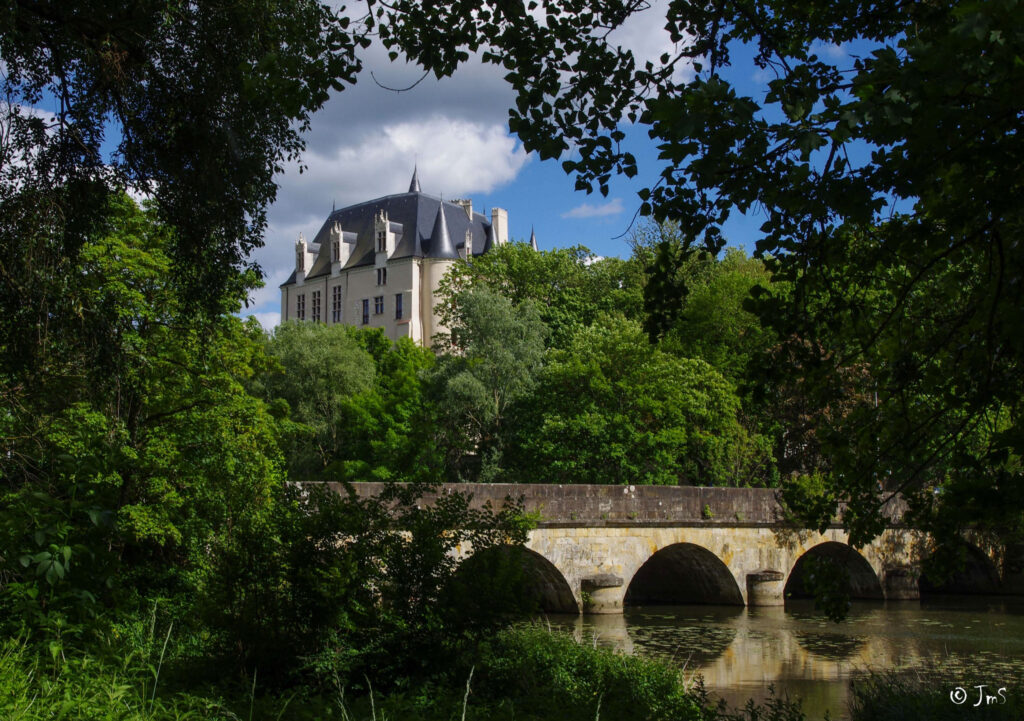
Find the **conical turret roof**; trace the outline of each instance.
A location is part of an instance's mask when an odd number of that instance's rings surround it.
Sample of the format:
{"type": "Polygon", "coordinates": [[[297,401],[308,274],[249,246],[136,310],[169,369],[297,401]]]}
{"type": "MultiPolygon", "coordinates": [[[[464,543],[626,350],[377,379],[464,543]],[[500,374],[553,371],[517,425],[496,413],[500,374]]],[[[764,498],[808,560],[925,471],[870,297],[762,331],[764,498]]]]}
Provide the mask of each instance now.
{"type": "Polygon", "coordinates": [[[439,205],[431,236],[429,252],[425,254],[426,257],[437,258],[458,258],[459,254],[450,236],[447,222],[444,213],[444,202],[442,201],[439,205]]]}
{"type": "Polygon", "coordinates": [[[417,167],[414,164],[414,170],[412,178],[410,184],[408,192],[421,192],[421,189],[418,177],[417,167]]]}

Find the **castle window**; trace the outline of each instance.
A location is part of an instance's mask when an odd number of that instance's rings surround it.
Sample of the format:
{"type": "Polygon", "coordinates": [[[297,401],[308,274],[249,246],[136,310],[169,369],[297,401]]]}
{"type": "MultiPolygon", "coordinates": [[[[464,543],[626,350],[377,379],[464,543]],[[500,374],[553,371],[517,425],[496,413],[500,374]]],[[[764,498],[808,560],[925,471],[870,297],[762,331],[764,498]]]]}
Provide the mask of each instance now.
{"type": "Polygon", "coordinates": [[[312,291],[312,311],[311,315],[312,321],[317,322],[321,321],[321,295],[320,291],[312,291]]]}
{"type": "Polygon", "coordinates": [[[386,285],[387,281],[387,268],[378,268],[376,272],[377,274],[377,285],[380,286],[386,285]]]}
{"type": "Polygon", "coordinates": [[[395,295],[395,320],[401,320],[403,316],[403,296],[402,292],[395,295]]]}
{"type": "Polygon", "coordinates": [[[340,240],[334,240],[332,243],[332,260],[337,263],[340,259],[340,240]]]}
{"type": "Polygon", "coordinates": [[[342,318],[342,290],[341,286],[334,286],[332,290],[332,322],[337,323],[341,322],[342,318]]]}
{"type": "Polygon", "coordinates": [[[369,323],[369,299],[362,299],[362,324],[365,325],[369,323]]]}
{"type": "Polygon", "coordinates": [[[296,300],[296,316],[298,320],[305,320],[305,294],[298,294],[296,300]]]}
{"type": "Polygon", "coordinates": [[[387,236],[386,231],[381,230],[377,234],[377,252],[386,252],[387,248],[387,236]]]}
{"type": "Polygon", "coordinates": [[[376,296],[374,299],[374,314],[382,314],[384,311],[384,296],[376,296]]]}

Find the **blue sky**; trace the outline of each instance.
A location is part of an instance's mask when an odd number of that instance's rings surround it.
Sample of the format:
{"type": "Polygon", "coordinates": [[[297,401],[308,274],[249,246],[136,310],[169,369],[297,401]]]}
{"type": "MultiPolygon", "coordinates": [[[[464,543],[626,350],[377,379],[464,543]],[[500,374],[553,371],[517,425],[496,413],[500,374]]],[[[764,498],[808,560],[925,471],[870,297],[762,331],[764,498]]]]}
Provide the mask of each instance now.
{"type": "MultiPolygon", "coordinates": [[[[299,232],[310,238],[319,228],[334,204],[340,207],[407,190],[414,164],[418,165],[422,191],[447,197],[471,197],[475,209],[505,208],[509,213],[510,237],[527,239],[533,227],[541,249],[582,244],[601,256],[627,256],[630,249],[625,237],[640,204],[637,191],[656,182],[661,168],[654,148],[643,127],[628,128],[627,147],[638,157],[639,173],[635,178],[613,177],[608,197],[574,191],[574,179],[564,173],[558,160],[541,162],[534,154],[527,154],[507,129],[507,112],[514,99],[498,68],[471,61],[452,77],[439,81],[431,77],[399,95],[382,88],[370,77],[370,70],[380,84],[395,88],[411,86],[421,75],[414,67],[388,61],[384,49],[371,47],[364,59],[366,69],[355,86],[336,95],[313,117],[304,163],[308,170],[300,175],[291,167],[279,178],[279,198],[270,209],[266,246],[255,254],[266,274],[266,287],[254,294],[248,311],[269,328],[279,320],[279,284],[286,279],[293,265],[293,244],[299,232]]],[[[634,53],[640,63],[674,49],[664,26],[665,0],[655,0],[649,9],[635,15],[609,39],[634,53]]],[[[751,248],[760,220],[737,218],[725,229],[732,243],[751,248]]],[[[757,69],[744,62],[737,82],[748,83],[743,74],[757,69]]],[[[752,74],[749,81],[751,93],[761,85],[752,74]]]]}
{"type": "MultiPolygon", "coordinates": [[[[639,172],[635,178],[613,177],[608,197],[574,191],[574,179],[563,172],[560,161],[540,161],[508,133],[507,113],[515,98],[502,77],[504,70],[472,60],[450,77],[439,81],[430,77],[417,84],[421,71],[402,62],[389,62],[385,49],[373,46],[363,55],[365,69],[355,86],[333,96],[313,118],[303,162],[307,170],[300,175],[294,165],[279,176],[279,196],[268,212],[269,226],[264,247],[254,254],[266,274],[266,287],[254,293],[245,314],[255,315],[266,328],[279,322],[279,287],[293,268],[293,244],[299,233],[312,238],[334,205],[340,207],[407,190],[414,164],[418,165],[422,191],[447,198],[468,197],[486,214],[494,206],[508,209],[511,238],[527,239],[534,227],[541,250],[582,244],[601,256],[627,256],[630,251],[626,238],[640,204],[637,191],[656,182],[662,166],[643,126],[628,128],[626,146],[638,158],[639,172]],[[400,94],[382,88],[416,86],[400,94]]],[[[666,0],[652,0],[647,10],[635,14],[608,39],[632,52],[640,65],[674,49],[664,28],[666,0]]],[[[750,62],[751,51],[740,48],[727,75],[740,92],[762,100],[769,77],[750,62]]],[[[752,250],[763,218],[734,216],[724,229],[730,244],[752,250]]],[[[840,61],[847,56],[846,48],[825,46],[816,49],[826,58],[840,61]]],[[[693,69],[681,68],[680,80],[693,69]]]]}
{"type": "MultiPolygon", "coordinates": [[[[418,81],[422,71],[401,61],[390,62],[383,47],[371,46],[363,56],[365,69],[355,85],[335,95],[313,116],[302,163],[306,169],[301,175],[294,163],[278,176],[278,199],[269,209],[265,245],[253,255],[264,271],[266,286],[254,292],[244,315],[255,315],[266,328],[279,322],[280,294],[278,287],[293,270],[295,238],[302,232],[308,239],[317,232],[333,206],[342,207],[407,190],[414,164],[418,166],[422,191],[447,198],[470,197],[474,208],[486,213],[495,206],[508,210],[511,238],[526,240],[534,228],[541,249],[584,245],[600,256],[627,256],[630,250],[627,238],[641,202],[636,192],[657,182],[662,166],[644,126],[626,127],[626,148],[637,156],[639,172],[635,178],[612,177],[608,197],[574,191],[574,179],[563,172],[560,160],[540,161],[508,133],[507,116],[514,97],[499,68],[472,59],[449,78],[418,81]],[[380,87],[415,87],[399,94],[380,87]]],[[[623,26],[610,35],[608,40],[632,52],[639,65],[674,49],[664,27],[667,0],[650,0],[648,8],[631,16],[623,26]]],[[[737,48],[726,74],[738,92],[762,101],[769,75],[753,66],[751,48],[737,48]]],[[[733,216],[724,229],[730,244],[751,251],[764,218],[753,217],[733,216]]],[[[826,60],[850,62],[850,47],[819,46],[813,49],[826,60]]],[[[119,139],[116,128],[110,128],[108,145],[113,149],[119,139]]],[[[693,69],[683,67],[676,79],[684,79],[693,69]]],[[[853,52],[866,53],[868,48],[857,45],[853,52]]],[[[52,113],[43,103],[37,110],[52,113]]]]}

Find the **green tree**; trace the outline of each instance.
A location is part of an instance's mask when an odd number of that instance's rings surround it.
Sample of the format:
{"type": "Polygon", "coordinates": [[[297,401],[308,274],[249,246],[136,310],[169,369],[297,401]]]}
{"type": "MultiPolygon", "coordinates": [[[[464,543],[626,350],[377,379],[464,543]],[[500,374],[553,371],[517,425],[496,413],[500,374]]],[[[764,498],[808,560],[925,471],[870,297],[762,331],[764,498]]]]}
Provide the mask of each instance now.
{"type": "Polygon", "coordinates": [[[507,420],[509,409],[515,402],[531,393],[545,358],[544,342],[549,332],[536,305],[528,299],[515,306],[511,300],[486,288],[477,288],[457,294],[454,303],[458,316],[452,321],[449,343],[456,352],[441,357],[429,380],[436,417],[433,422],[436,442],[443,450],[446,471],[453,480],[493,480],[503,469],[503,452],[508,433],[507,420]]]}
{"type": "Polygon", "coordinates": [[[35,626],[85,619],[101,604],[119,598],[130,608],[136,593],[176,593],[199,582],[208,566],[208,545],[246,515],[264,513],[284,477],[276,426],[263,404],[245,392],[244,383],[263,364],[261,330],[228,314],[199,323],[184,310],[179,287],[169,270],[169,232],[122,195],[106,211],[111,222],[108,232],[83,244],[73,273],[74,293],[82,323],[91,329],[90,346],[76,345],[66,336],[40,334],[44,355],[63,358],[58,366],[35,370],[53,384],[33,393],[12,374],[4,376],[9,403],[3,413],[4,453],[0,454],[2,563],[5,582],[0,589],[0,604],[19,611],[4,615],[11,622],[22,619],[35,626]],[[84,365],[83,359],[100,355],[105,376],[84,365]]]}
{"type": "Polygon", "coordinates": [[[426,413],[423,374],[434,365],[434,354],[405,338],[394,344],[378,329],[357,329],[344,325],[293,322],[280,325],[267,340],[267,353],[279,363],[255,379],[253,390],[270,403],[277,403],[280,413],[291,424],[286,439],[290,476],[296,479],[350,481],[426,481],[431,469],[436,469],[425,421],[426,413]]]}
{"type": "Polygon", "coordinates": [[[351,399],[355,396],[367,393],[373,385],[376,365],[370,354],[359,345],[346,326],[296,322],[278,325],[267,342],[267,353],[279,362],[278,367],[260,379],[260,390],[268,400],[281,399],[287,404],[290,418],[303,425],[293,432],[289,457],[290,471],[298,477],[313,477],[334,462],[349,455],[352,440],[345,422],[351,399]]]}
{"type": "Polygon", "coordinates": [[[432,442],[426,378],[437,361],[431,351],[404,337],[393,343],[378,329],[349,329],[375,360],[376,369],[374,385],[369,392],[353,399],[347,406],[345,425],[354,445],[352,457],[343,464],[343,476],[350,480],[413,482],[439,481],[441,466],[439,450],[432,442]]]}
{"type": "Polygon", "coordinates": [[[748,309],[752,289],[769,285],[770,277],[762,262],[747,256],[742,250],[730,248],[718,260],[707,257],[695,262],[703,267],[689,283],[689,289],[676,321],[663,340],[664,349],[685,356],[699,358],[707,362],[737,387],[747,382],[750,362],[773,344],[773,333],[762,326],[760,318],[748,309]]]}
{"type": "Polygon", "coordinates": [[[509,452],[520,480],[533,482],[574,483],[748,485],[764,483],[770,457],[765,439],[750,436],[738,422],[739,400],[732,385],[703,360],[675,357],[650,344],[638,322],[607,316],[593,326],[578,330],[567,349],[553,352],[532,396],[522,401],[515,419],[515,441],[509,452]]]}
{"type": "Polygon", "coordinates": [[[842,369],[865,364],[878,379],[878,400],[849,414],[851,441],[833,434],[833,501],[847,501],[853,543],[867,542],[882,525],[878,481],[956,516],[968,506],[999,526],[1024,508],[1016,460],[1024,451],[1019,409],[1024,361],[1020,315],[1024,246],[1021,242],[1021,114],[1018,88],[1024,78],[1024,6],[1015,1],[900,4],[676,1],[666,7],[665,26],[676,44],[673,51],[641,67],[608,33],[647,5],[606,2],[576,6],[550,0],[529,11],[521,4],[452,2],[426,10],[409,1],[375,6],[384,40],[440,75],[450,73],[471,51],[483,47],[486,60],[503,66],[517,95],[509,126],[541,158],[556,158],[572,147],[580,153],[562,163],[581,189],[606,191],[612,173],[636,174],[636,160],[624,147],[625,122],[641,123],[657,143],[664,166],[656,185],[640,193],[641,212],[679,220],[686,253],[674,258],[662,245],[648,290],[649,331],[665,333],[683,308],[684,288],[668,280],[693,248],[716,253],[725,245],[721,227],[731,214],[757,208],[765,215],[756,249],[776,277],[794,284],[788,297],[760,304],[758,313],[783,339],[794,337],[806,352],[793,359],[809,390],[826,395],[842,369]],[[729,65],[744,55],[770,77],[763,96],[747,97],[730,81],[729,65]],[[961,443],[965,430],[992,425],[987,444],[961,443]],[[848,294],[846,288],[886,286],[884,296],[848,294]],[[841,333],[840,319],[869,332],[841,333]],[[873,239],[863,248],[849,245],[860,233],[873,239]],[[852,52],[828,54],[821,48],[837,46],[852,52]],[[690,64],[692,79],[678,70],[690,64]]]}
{"type": "Polygon", "coordinates": [[[577,328],[590,325],[600,313],[621,313],[631,317],[640,317],[643,274],[639,264],[617,258],[597,258],[583,246],[545,251],[535,251],[526,243],[509,243],[473,259],[472,263],[457,262],[445,277],[439,289],[441,297],[439,312],[442,322],[449,326],[459,318],[457,299],[460,293],[477,288],[487,288],[508,298],[516,305],[528,300],[536,304],[541,318],[551,331],[548,340],[549,346],[562,347],[577,328]]]}
{"type": "Polygon", "coordinates": [[[62,291],[62,276],[74,266],[80,247],[108,217],[104,199],[114,188],[132,186],[153,193],[159,218],[176,230],[168,247],[172,272],[187,284],[189,297],[215,311],[227,288],[232,296],[241,289],[239,273],[251,267],[247,254],[262,243],[266,206],[277,193],[273,178],[286,161],[298,159],[311,112],[327,101],[328,91],[353,81],[359,66],[354,54],[360,39],[347,29],[350,21],[316,0],[301,0],[286,7],[259,0],[178,5],[147,1],[126,5],[113,1],[67,2],[54,0],[37,3],[7,2],[0,5],[0,55],[4,61],[2,124],[5,129],[0,147],[0,252],[6,270],[0,285],[0,307],[11,324],[0,341],[5,363],[37,363],[36,349],[15,330],[48,318],[50,333],[74,323],[74,301],[62,291]],[[34,112],[31,107],[43,104],[58,108],[53,114],[34,112]]]}

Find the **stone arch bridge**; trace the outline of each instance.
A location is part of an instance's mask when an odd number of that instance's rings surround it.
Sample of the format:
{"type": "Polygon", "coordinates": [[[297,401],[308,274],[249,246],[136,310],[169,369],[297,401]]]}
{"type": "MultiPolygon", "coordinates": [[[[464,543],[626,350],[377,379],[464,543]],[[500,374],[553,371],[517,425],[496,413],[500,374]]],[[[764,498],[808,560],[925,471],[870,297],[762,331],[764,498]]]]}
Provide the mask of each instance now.
{"type": "MultiPolygon", "coordinates": [[[[920,559],[927,555],[927,537],[900,525],[898,500],[885,510],[894,523],[869,545],[855,550],[838,522],[823,533],[796,529],[783,521],[782,510],[772,489],[694,487],[521,484],[455,484],[442,486],[439,493],[464,492],[472,494],[474,507],[490,502],[497,508],[507,497],[523,499],[526,512],[539,519],[526,544],[529,567],[543,608],[553,612],[620,613],[626,604],[701,602],[756,606],[782,605],[786,596],[804,594],[803,577],[810,558],[826,557],[844,566],[849,574],[851,595],[856,598],[918,599],[920,559]]],[[[954,580],[958,590],[988,593],[1024,592],[1024,575],[1018,564],[1005,563],[1003,549],[975,545],[967,570],[954,580]]],[[[355,484],[358,495],[376,495],[382,484],[355,484]]]]}

